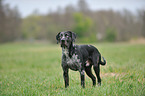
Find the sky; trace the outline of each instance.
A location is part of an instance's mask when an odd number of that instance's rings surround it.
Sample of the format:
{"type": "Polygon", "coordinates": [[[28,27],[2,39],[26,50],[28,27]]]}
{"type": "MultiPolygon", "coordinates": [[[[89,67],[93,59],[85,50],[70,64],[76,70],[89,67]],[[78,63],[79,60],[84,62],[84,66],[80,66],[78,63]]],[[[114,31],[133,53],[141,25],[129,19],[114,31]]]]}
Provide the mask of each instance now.
{"type": "MultiPolygon", "coordinates": [[[[78,5],[77,4],[79,0],[4,0],[4,4],[9,4],[12,9],[13,7],[17,6],[20,12],[22,17],[25,17],[31,14],[34,10],[38,9],[39,11],[39,13],[44,14],[48,13],[51,9],[51,11],[56,11],[58,7],[58,6],[62,8],[64,8],[68,5],[70,4],[74,5],[78,5]]],[[[128,9],[129,10],[133,13],[136,13],[137,9],[145,9],[145,0],[85,0],[88,4],[90,9],[93,10],[109,10],[111,9],[116,11],[120,11],[124,9],[128,9]]]]}

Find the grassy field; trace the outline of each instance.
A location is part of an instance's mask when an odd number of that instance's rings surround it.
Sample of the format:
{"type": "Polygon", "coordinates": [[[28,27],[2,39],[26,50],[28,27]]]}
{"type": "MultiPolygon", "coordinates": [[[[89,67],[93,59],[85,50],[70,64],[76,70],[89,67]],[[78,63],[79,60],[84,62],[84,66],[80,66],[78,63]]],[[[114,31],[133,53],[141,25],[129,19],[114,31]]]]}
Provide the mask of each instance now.
{"type": "Polygon", "coordinates": [[[91,79],[85,76],[86,80],[86,88],[82,89],[80,85],[80,79],[79,72],[69,71],[70,77],[70,85],[66,90],[64,87],[61,65],[61,49],[59,45],[45,44],[33,44],[18,43],[8,44],[4,44],[0,45],[0,96],[10,96],[8,95],[17,96],[55,96],[145,96],[145,45],[139,44],[92,44],[97,47],[101,53],[107,60],[107,66],[101,66],[101,70],[102,86],[98,87],[92,87],[92,83],[91,79]]]}

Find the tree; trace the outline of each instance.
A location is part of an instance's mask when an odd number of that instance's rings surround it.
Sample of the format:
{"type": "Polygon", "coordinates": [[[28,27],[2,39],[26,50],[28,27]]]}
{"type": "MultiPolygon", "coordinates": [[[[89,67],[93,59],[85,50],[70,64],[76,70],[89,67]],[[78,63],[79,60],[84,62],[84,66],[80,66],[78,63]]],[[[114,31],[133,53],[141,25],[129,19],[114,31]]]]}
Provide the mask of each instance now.
{"type": "Polygon", "coordinates": [[[79,0],[78,3],[78,8],[80,12],[85,13],[89,11],[89,7],[86,1],[84,0],[79,0]]]}
{"type": "Polygon", "coordinates": [[[108,27],[106,30],[106,35],[105,40],[108,42],[112,42],[116,41],[117,34],[116,33],[115,29],[111,27],[108,27]]]}
{"type": "Polygon", "coordinates": [[[4,40],[5,35],[4,37],[5,24],[5,14],[3,10],[2,0],[0,0],[0,42],[3,42],[4,40]]]}
{"type": "Polygon", "coordinates": [[[5,6],[2,2],[2,0],[0,0],[0,42],[14,41],[15,40],[18,38],[19,38],[20,34],[19,36],[20,32],[20,25],[21,21],[20,14],[17,7],[13,8],[12,10],[7,3],[5,6]]]}
{"type": "Polygon", "coordinates": [[[92,22],[91,18],[87,17],[80,13],[75,13],[74,15],[74,19],[75,23],[73,29],[74,33],[75,31],[79,37],[83,37],[88,31],[89,33],[89,31],[91,28],[93,24],[93,20],[92,22]]]}
{"type": "Polygon", "coordinates": [[[145,37],[145,10],[143,10],[143,14],[142,17],[143,23],[142,32],[142,36],[145,37]]]}

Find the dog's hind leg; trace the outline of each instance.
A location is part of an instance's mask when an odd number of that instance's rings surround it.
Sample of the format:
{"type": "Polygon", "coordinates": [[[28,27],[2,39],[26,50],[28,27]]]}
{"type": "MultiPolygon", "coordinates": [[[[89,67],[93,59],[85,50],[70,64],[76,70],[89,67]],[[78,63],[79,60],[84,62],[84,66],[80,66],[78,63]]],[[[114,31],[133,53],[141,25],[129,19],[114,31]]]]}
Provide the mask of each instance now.
{"type": "Polygon", "coordinates": [[[101,85],[101,81],[100,74],[100,67],[97,63],[97,65],[94,65],[93,67],[98,80],[98,85],[101,85]]]}
{"type": "Polygon", "coordinates": [[[100,71],[99,58],[99,56],[93,56],[93,61],[94,65],[93,68],[97,77],[98,81],[98,85],[100,86],[101,84],[100,71]],[[97,57],[97,58],[96,59],[96,57],[97,57]]]}
{"type": "Polygon", "coordinates": [[[96,79],[94,75],[92,74],[91,67],[93,66],[89,65],[91,66],[86,66],[85,69],[86,74],[92,79],[93,85],[94,87],[96,84],[96,79]]]}

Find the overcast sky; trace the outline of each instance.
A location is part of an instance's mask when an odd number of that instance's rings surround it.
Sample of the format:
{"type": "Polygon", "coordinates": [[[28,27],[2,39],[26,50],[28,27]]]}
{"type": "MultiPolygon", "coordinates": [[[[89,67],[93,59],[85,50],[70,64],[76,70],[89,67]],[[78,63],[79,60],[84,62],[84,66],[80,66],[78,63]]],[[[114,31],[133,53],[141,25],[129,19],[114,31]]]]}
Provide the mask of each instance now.
{"type": "MultiPolygon", "coordinates": [[[[23,18],[24,17],[25,17],[29,15],[36,9],[38,9],[40,13],[47,14],[49,10],[56,11],[59,5],[61,8],[65,8],[65,6],[69,4],[76,5],[77,5],[78,0],[4,0],[4,3],[8,3],[12,8],[16,6],[18,7],[20,12],[23,18]]],[[[107,10],[111,9],[119,11],[117,10],[120,10],[127,9],[133,12],[134,13],[135,13],[137,9],[141,9],[144,8],[145,10],[145,0],[85,0],[88,4],[90,9],[95,10],[99,10],[103,9],[107,10]]]]}

